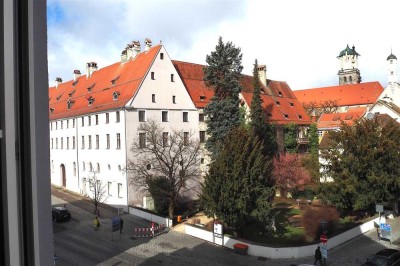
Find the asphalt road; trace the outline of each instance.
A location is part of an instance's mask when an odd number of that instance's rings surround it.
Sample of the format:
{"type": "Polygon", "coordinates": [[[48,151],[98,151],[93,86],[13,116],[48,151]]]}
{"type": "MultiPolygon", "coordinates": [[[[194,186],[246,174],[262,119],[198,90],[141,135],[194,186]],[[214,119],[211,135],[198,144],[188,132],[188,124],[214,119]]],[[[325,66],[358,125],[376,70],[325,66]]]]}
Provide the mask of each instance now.
{"type": "MultiPolygon", "coordinates": [[[[93,214],[93,206],[83,200],[53,189],[52,205],[62,206],[66,203],[72,215],[72,220],[65,222],[53,223],[55,253],[57,257],[56,265],[82,265],[86,266],[95,265],[202,265],[269,265],[273,266],[286,265],[312,264],[314,260],[312,256],[298,259],[287,259],[275,260],[234,254],[232,250],[218,246],[209,243],[172,230],[155,238],[133,238],[132,227],[150,227],[150,222],[129,214],[122,215],[124,222],[123,234],[119,236],[119,232],[111,233],[111,217],[116,215],[112,208],[100,208],[101,215],[100,220],[102,225],[99,231],[95,231],[92,226],[93,214]]],[[[386,241],[378,242],[376,232],[369,232],[366,234],[358,237],[334,249],[328,251],[328,265],[360,265],[365,262],[368,257],[380,250],[387,247],[399,249],[399,247],[386,241]]]]}

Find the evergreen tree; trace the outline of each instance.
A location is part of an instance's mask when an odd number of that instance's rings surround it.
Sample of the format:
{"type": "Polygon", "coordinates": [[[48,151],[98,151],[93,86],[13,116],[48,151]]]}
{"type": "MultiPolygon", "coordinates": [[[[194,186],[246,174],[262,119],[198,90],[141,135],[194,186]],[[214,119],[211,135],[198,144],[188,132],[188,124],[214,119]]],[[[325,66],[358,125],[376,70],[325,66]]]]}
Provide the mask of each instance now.
{"type": "Polygon", "coordinates": [[[250,131],[240,127],[229,132],[225,138],[220,152],[213,162],[202,186],[202,202],[206,214],[210,216],[216,215],[218,219],[235,228],[237,232],[240,236],[249,223],[258,222],[267,225],[271,220],[271,204],[274,194],[274,189],[271,176],[269,162],[263,154],[262,142],[250,131]]]}
{"type": "Polygon", "coordinates": [[[284,126],[284,138],[285,148],[287,152],[292,153],[296,153],[297,151],[297,144],[298,146],[297,139],[297,133],[298,127],[296,124],[292,123],[291,123],[284,126]]]}
{"type": "Polygon", "coordinates": [[[221,37],[220,37],[217,45],[215,51],[211,52],[211,55],[207,55],[206,60],[208,66],[204,67],[204,80],[206,85],[213,88],[214,95],[210,103],[206,106],[205,111],[207,126],[207,130],[208,138],[206,143],[206,147],[211,153],[213,158],[217,154],[221,143],[228,131],[240,125],[239,94],[241,91],[241,87],[239,80],[241,76],[241,72],[243,68],[241,64],[242,56],[240,48],[236,48],[231,42],[224,44],[221,37]]]}
{"type": "Polygon", "coordinates": [[[267,124],[265,116],[262,105],[263,102],[261,96],[261,82],[259,78],[258,71],[258,63],[256,59],[255,62],[253,72],[253,95],[251,103],[250,116],[251,119],[250,124],[256,135],[263,141],[264,149],[265,154],[271,157],[276,153],[277,148],[277,144],[275,140],[275,135],[274,128],[272,124],[267,124]]]}
{"type": "Polygon", "coordinates": [[[382,125],[375,119],[360,119],[352,126],[342,124],[341,131],[329,133],[331,141],[331,147],[322,150],[322,158],[327,161],[324,167],[326,176],[332,178],[333,182],[321,183],[321,197],[330,202],[340,209],[345,210],[366,210],[374,212],[376,202],[385,203],[389,203],[393,201],[398,197],[400,190],[400,156],[399,152],[400,148],[400,125],[396,122],[392,122],[382,125]]]}
{"type": "Polygon", "coordinates": [[[314,122],[309,128],[308,135],[309,142],[310,152],[309,154],[304,156],[303,159],[303,165],[308,171],[310,175],[312,180],[316,183],[319,183],[320,177],[320,173],[319,152],[319,139],[318,135],[317,126],[314,122]]]}

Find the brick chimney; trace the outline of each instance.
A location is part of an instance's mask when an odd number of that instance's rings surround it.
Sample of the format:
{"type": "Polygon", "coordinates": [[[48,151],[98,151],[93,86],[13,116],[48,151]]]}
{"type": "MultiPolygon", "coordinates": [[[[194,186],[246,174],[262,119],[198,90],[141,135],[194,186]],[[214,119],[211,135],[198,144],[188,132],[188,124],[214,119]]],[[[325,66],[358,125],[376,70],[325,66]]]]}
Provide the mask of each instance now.
{"type": "Polygon", "coordinates": [[[75,82],[81,75],[81,74],[80,70],[74,70],[73,73],[73,78],[75,82]]]}
{"type": "Polygon", "coordinates": [[[96,70],[98,69],[97,64],[96,62],[88,62],[86,66],[87,74],[87,78],[91,77],[96,70]]]}
{"type": "Polygon", "coordinates": [[[267,86],[267,81],[266,83],[267,77],[267,70],[266,65],[259,65],[257,71],[258,69],[259,80],[260,78],[261,83],[265,86],[267,86]]]}
{"type": "Polygon", "coordinates": [[[55,84],[56,88],[58,88],[58,87],[62,82],[62,78],[60,77],[56,77],[55,81],[56,85],[55,84]]]}
{"type": "Polygon", "coordinates": [[[145,51],[148,51],[152,46],[152,41],[148,38],[146,38],[145,41],[145,51]]]}

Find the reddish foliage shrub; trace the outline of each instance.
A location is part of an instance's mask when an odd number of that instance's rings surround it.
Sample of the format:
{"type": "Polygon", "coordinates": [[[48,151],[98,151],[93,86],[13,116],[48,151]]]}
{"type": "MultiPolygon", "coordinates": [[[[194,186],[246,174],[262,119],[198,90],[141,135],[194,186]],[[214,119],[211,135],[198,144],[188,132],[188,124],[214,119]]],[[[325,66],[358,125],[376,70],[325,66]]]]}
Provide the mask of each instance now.
{"type": "Polygon", "coordinates": [[[321,221],[325,220],[327,222],[327,226],[328,236],[333,230],[334,221],[335,222],[339,220],[339,214],[335,208],[326,206],[308,206],[304,208],[303,215],[303,222],[305,233],[306,239],[315,240],[319,239],[321,232],[321,221]]]}

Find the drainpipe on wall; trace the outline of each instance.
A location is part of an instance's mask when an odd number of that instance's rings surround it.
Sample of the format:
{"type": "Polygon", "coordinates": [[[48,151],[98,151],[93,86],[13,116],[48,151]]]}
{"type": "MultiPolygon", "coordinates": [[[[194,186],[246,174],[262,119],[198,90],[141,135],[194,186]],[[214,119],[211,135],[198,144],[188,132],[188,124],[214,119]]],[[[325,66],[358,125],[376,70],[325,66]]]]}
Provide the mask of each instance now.
{"type": "MultiPolygon", "coordinates": [[[[76,120],[75,121],[76,135],[75,141],[76,155],[76,168],[78,180],[78,189],[80,190],[80,176],[79,165],[80,165],[79,160],[79,154],[78,143],[79,145],[78,136],[78,121],[76,117],[72,119],[76,120]]],[[[82,194],[83,193],[80,191],[81,192],[80,194],[82,194]]]]}
{"type": "MultiPolygon", "coordinates": [[[[128,157],[127,140],[126,142],[127,136],[127,111],[124,107],[123,112],[124,110],[124,117],[125,135],[125,160],[126,158],[125,166],[127,169],[128,161],[128,157]]],[[[126,183],[126,199],[128,214],[129,212],[129,186],[128,173],[129,172],[125,171],[126,183]]]]}

